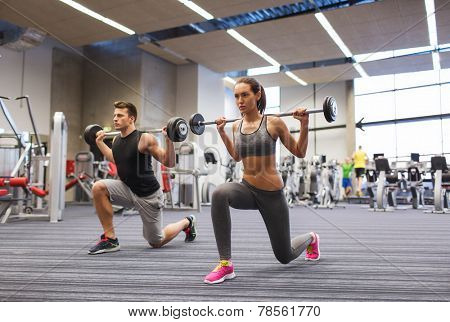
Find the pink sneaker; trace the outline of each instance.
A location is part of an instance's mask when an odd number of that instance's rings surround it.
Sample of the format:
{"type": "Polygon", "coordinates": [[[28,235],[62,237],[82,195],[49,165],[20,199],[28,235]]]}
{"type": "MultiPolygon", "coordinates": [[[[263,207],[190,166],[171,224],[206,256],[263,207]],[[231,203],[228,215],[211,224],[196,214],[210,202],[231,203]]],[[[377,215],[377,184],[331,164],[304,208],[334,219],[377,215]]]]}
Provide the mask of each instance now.
{"type": "Polygon", "coordinates": [[[236,277],[234,270],[233,264],[229,261],[223,260],[222,259],[217,267],[205,277],[204,282],[208,284],[216,284],[221,283],[228,279],[232,279],[236,277]]]}
{"type": "Polygon", "coordinates": [[[305,260],[314,261],[316,261],[320,259],[320,255],[319,242],[320,239],[318,234],[313,232],[314,236],[314,239],[307,248],[306,251],[305,260]]]}

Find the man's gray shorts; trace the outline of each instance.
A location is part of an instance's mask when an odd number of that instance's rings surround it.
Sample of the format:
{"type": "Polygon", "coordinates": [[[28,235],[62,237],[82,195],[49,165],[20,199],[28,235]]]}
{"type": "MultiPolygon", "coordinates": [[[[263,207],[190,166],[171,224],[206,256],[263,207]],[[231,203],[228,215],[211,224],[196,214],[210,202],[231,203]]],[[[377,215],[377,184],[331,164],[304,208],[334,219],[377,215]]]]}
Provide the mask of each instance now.
{"type": "Polygon", "coordinates": [[[143,237],[151,244],[159,244],[164,237],[162,229],[162,210],[164,206],[164,195],[161,189],[159,189],[151,195],[144,197],[140,197],[133,193],[129,187],[120,180],[105,179],[99,181],[105,184],[109,193],[112,204],[122,206],[128,208],[135,208],[140,214],[143,224],[143,237]]]}

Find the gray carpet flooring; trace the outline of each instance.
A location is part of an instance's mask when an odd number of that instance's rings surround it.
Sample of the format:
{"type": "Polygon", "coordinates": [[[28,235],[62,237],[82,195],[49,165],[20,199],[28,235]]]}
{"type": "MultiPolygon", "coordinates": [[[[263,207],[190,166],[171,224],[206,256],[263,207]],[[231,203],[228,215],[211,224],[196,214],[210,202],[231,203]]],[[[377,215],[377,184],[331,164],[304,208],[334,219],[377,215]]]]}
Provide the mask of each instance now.
{"type": "MultiPolygon", "coordinates": [[[[43,221],[21,221],[0,225],[0,300],[5,301],[450,301],[450,215],[426,214],[417,210],[398,211],[391,213],[372,213],[358,205],[347,205],[346,209],[314,210],[302,207],[291,208],[291,235],[317,230],[321,238],[321,260],[317,262],[306,262],[303,255],[287,265],[279,264],[273,255],[263,221],[257,211],[232,211],[233,260],[237,277],[220,285],[207,285],[202,282],[204,277],[217,263],[217,253],[208,206],[198,216],[199,236],[194,243],[184,243],[184,233],[161,249],[150,249],[142,236],[142,224],[139,216],[114,216],[121,247],[120,252],[91,256],[86,252],[97,240],[101,230],[93,208],[89,206],[70,206],[66,209],[63,222],[53,224],[43,221]]],[[[165,224],[181,219],[190,212],[164,211],[165,224]]]]}

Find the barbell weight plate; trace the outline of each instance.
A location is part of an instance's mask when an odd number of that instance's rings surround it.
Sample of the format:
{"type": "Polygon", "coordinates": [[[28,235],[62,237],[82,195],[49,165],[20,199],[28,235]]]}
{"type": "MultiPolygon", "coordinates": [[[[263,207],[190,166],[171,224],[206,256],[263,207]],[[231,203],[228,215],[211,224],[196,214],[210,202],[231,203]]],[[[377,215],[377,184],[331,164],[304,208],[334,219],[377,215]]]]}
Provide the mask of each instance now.
{"type": "Polygon", "coordinates": [[[328,96],[327,96],[324,101],[323,106],[323,113],[327,122],[331,123],[335,121],[337,117],[337,103],[334,97],[328,96]]]}
{"type": "Polygon", "coordinates": [[[166,130],[167,134],[167,135],[171,141],[174,141],[174,125],[176,118],[177,117],[173,117],[171,118],[170,118],[167,124],[166,130]]]}
{"type": "Polygon", "coordinates": [[[186,122],[183,118],[179,117],[174,117],[169,120],[169,121],[167,125],[167,135],[172,142],[180,142],[184,141],[187,137],[188,133],[188,127],[186,122]]]}
{"type": "Polygon", "coordinates": [[[189,121],[189,126],[191,130],[194,134],[199,135],[203,134],[205,130],[205,125],[201,124],[200,123],[200,122],[204,122],[204,119],[201,113],[196,113],[192,115],[189,121]]]}
{"type": "Polygon", "coordinates": [[[103,128],[97,124],[93,124],[87,126],[84,132],[84,138],[87,144],[92,145],[90,146],[96,145],[96,133],[99,131],[103,130],[103,128]]]}
{"type": "Polygon", "coordinates": [[[180,117],[174,118],[172,130],[173,136],[171,139],[174,142],[180,142],[184,141],[187,137],[188,132],[187,128],[187,124],[185,120],[180,117]]]}

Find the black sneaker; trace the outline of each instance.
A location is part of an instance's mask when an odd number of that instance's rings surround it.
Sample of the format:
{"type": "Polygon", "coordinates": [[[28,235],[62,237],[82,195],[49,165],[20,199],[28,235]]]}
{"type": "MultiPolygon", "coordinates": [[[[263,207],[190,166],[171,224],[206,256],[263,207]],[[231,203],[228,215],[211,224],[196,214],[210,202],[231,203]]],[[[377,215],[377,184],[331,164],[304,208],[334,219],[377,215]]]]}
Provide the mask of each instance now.
{"type": "Polygon", "coordinates": [[[191,215],[185,218],[188,219],[190,223],[188,227],[186,229],[182,230],[186,233],[185,242],[193,242],[195,239],[197,235],[196,230],[196,219],[194,215],[191,215]]]}
{"type": "Polygon", "coordinates": [[[110,252],[120,251],[120,246],[117,238],[115,239],[108,238],[103,234],[102,233],[100,241],[93,247],[89,250],[88,254],[92,255],[110,252]]]}

